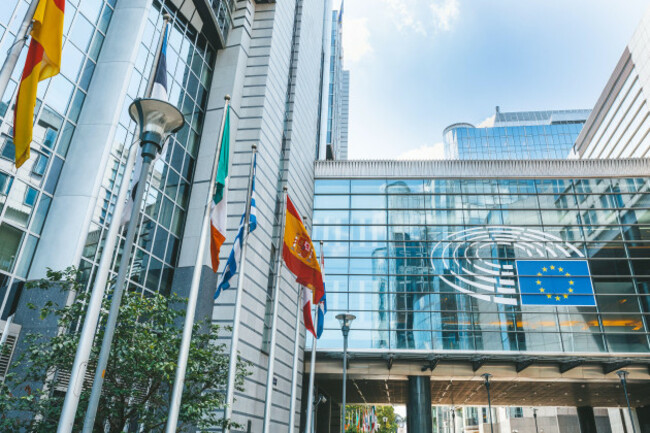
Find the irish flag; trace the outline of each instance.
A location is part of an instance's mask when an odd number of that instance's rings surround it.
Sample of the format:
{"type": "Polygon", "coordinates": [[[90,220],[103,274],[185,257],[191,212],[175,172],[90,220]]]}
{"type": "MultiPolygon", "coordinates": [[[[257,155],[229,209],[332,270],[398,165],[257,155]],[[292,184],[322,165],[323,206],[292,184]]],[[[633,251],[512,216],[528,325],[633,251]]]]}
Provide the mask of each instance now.
{"type": "Polygon", "coordinates": [[[40,0],[34,14],[31,34],[32,38],[28,51],[21,81],[17,95],[14,121],[15,167],[19,167],[29,158],[33,124],[34,110],[36,102],[38,82],[57,75],[60,71],[61,61],[64,14],[65,0],[40,0]]]}
{"type": "Polygon", "coordinates": [[[211,243],[210,247],[212,268],[215,273],[218,272],[220,248],[226,240],[227,206],[228,174],[229,162],[229,145],[230,141],[229,130],[229,115],[230,107],[228,104],[225,114],[225,118],[221,141],[217,175],[215,181],[215,190],[211,206],[210,222],[211,224],[211,243]]]}

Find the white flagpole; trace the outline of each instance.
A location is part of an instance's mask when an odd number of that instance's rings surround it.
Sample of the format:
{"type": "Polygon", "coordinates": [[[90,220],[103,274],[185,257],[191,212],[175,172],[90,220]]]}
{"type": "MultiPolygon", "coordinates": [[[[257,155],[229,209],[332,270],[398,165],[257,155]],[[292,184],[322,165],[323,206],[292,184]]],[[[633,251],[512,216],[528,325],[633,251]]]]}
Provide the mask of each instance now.
{"type": "Polygon", "coordinates": [[[299,285],[298,293],[298,297],[295,322],[294,347],[293,359],[292,382],[289,413],[289,428],[288,432],[292,433],[294,430],[296,406],[298,372],[299,360],[299,352],[300,346],[299,342],[300,338],[300,326],[301,324],[300,317],[302,309],[302,292],[306,289],[299,285]]]}
{"type": "Polygon", "coordinates": [[[275,358],[275,349],[277,337],[277,321],[279,305],[281,277],[283,268],[282,264],[283,258],[283,249],[286,217],[287,195],[287,187],[284,186],[281,205],[281,218],[280,222],[281,226],[277,252],[276,279],[274,286],[274,294],[272,315],[271,332],[267,373],[266,389],[263,428],[263,433],[270,433],[270,427],[273,386],[273,381],[275,358]]]}
{"type": "MultiPolygon", "coordinates": [[[[239,337],[240,321],[242,302],[244,290],[244,284],[247,246],[250,217],[254,168],[251,164],[251,171],[249,179],[246,206],[246,211],[244,223],[242,245],[240,256],[240,265],[238,269],[238,281],[236,291],[235,308],[233,320],[228,377],[228,383],[226,393],[226,406],[224,415],[224,419],[229,422],[232,416],[232,408],[234,401],[235,383],[236,379],[238,355],[237,349],[239,337]]],[[[224,430],[225,433],[230,432],[230,427],[228,425],[224,430]]],[[[253,148],[253,161],[256,149],[256,145],[253,148]]]]}
{"type": "MultiPolygon", "coordinates": [[[[314,338],[312,342],[310,369],[308,393],[306,421],[305,433],[312,433],[313,429],[313,416],[314,406],[313,408],[314,394],[315,368],[316,358],[317,338],[314,338]]],[[[318,324],[320,303],[316,307],[316,316],[314,322],[316,332],[318,333],[318,324]]],[[[321,263],[323,263],[323,241],[320,241],[320,247],[321,263]]],[[[321,269],[322,273],[323,269],[321,269]]]]}
{"type": "MultiPolygon", "coordinates": [[[[216,155],[213,164],[209,185],[208,194],[204,210],[201,227],[196,262],[194,267],[183,330],[181,345],[179,353],[166,428],[166,433],[172,433],[176,432],[188,360],[196,309],[198,300],[200,280],[210,223],[210,211],[213,198],[215,183],[220,157],[227,113],[229,106],[230,96],[226,95],[219,138],[216,155]]],[[[256,151],[256,146],[253,146],[253,156],[256,151]]]]}
{"type": "MultiPolygon", "coordinates": [[[[122,224],[121,222],[129,187],[129,182],[137,157],[139,148],[137,141],[132,144],[127,157],[126,165],[111,223],[106,238],[104,249],[99,264],[80,337],[71,372],[68,391],[66,394],[57,430],[58,433],[71,433],[86,373],[95,335],[99,321],[102,301],[104,297],[114,251],[122,224]]],[[[147,96],[150,94],[163,41],[163,37],[161,36],[154,64],[148,81],[147,96]]],[[[164,23],[162,32],[172,18],[166,13],[163,17],[164,23]]]]}
{"type": "Polygon", "coordinates": [[[0,71],[0,98],[4,95],[9,81],[18,61],[22,50],[26,44],[29,37],[28,34],[32,24],[34,13],[39,2],[39,0],[32,0],[26,12],[13,44],[9,50],[7,57],[0,71]]]}

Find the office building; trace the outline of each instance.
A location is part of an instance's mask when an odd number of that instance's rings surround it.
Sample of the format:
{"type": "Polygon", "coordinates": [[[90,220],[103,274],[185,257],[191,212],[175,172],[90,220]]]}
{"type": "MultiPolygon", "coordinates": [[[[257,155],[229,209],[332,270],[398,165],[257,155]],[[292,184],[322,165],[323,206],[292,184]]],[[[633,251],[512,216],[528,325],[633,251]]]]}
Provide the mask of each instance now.
{"type": "MultiPolygon", "coordinates": [[[[266,313],[275,296],[280,296],[281,316],[288,319],[279,321],[271,431],[287,429],[293,358],[293,339],[299,288],[286,271],[278,292],[274,294],[272,272],[275,266],[281,191],[287,184],[294,204],[306,215],[312,215],[313,162],[319,145],[319,105],[323,47],[331,6],[327,0],[284,2],[241,0],[71,0],[66,2],[62,74],[40,84],[31,159],[17,171],[12,165],[13,147],[11,140],[12,106],[20,70],[15,71],[9,90],[2,97],[0,181],[0,313],[5,321],[9,304],[26,280],[44,277],[47,268],[60,269],[78,265],[87,289],[91,288],[114,211],[118,189],[125,176],[124,168],[135,127],[126,110],[133,99],[143,95],[161,33],[163,11],[174,18],[167,51],[169,101],[184,113],[187,125],[169,140],[166,152],[156,163],[147,188],[129,275],[129,288],[143,293],[186,294],[195,264],[200,225],[223,112],[224,94],[232,95],[228,238],[221,252],[225,264],[244,206],[252,144],[258,145],[257,188],[258,229],[251,235],[245,288],[242,292],[244,308],[240,355],[257,367],[235,399],[233,421],[259,432],[265,405],[259,398],[265,387],[269,332],[266,313]]],[[[213,300],[216,281],[207,255],[199,258],[203,272],[198,318],[210,318],[222,325],[231,325],[235,289],[222,294],[215,306],[213,300]]],[[[27,9],[27,0],[6,0],[0,13],[0,51],[3,57],[27,9]]],[[[25,333],[37,330],[46,334],[57,332],[53,323],[43,323],[25,307],[23,298],[10,333],[21,340],[25,333]]],[[[43,293],[30,300],[37,303],[57,294],[43,293]]]]}
{"type": "Polygon", "coordinates": [[[650,15],[649,8],[625,49],[575,144],[571,157],[588,159],[627,158],[641,158],[650,156],[650,111],[648,104],[650,93],[650,15]]]}
{"type": "Polygon", "coordinates": [[[332,12],[331,29],[329,84],[328,108],[327,113],[326,160],[346,160],[348,156],[348,129],[349,107],[349,85],[350,75],[349,71],[343,69],[343,54],[342,33],[343,9],[332,12]]]}
{"type": "MultiPolygon", "coordinates": [[[[406,404],[413,389],[429,389],[423,404],[464,407],[468,425],[484,424],[487,410],[475,414],[470,408],[487,404],[481,374],[492,373],[492,402],[493,406],[558,406],[572,409],[547,409],[541,417],[567,418],[567,423],[588,422],[606,415],[613,426],[625,401],[615,371],[623,367],[630,371],[630,398],[640,423],[647,423],[650,349],[650,249],[648,226],[650,214],[650,160],[594,161],[557,160],[517,161],[382,161],[316,162],[314,209],[314,238],[324,241],[328,313],[317,351],[316,377],[321,391],[329,396],[331,407],[319,410],[319,432],[336,431],[342,345],[340,326],[334,317],[342,311],[356,315],[349,338],[350,353],[348,401],[355,404],[406,404]],[[577,298],[578,274],[589,289],[577,298]],[[546,272],[556,272],[556,280],[543,280],[546,272]],[[534,272],[525,267],[538,266],[534,272]]],[[[516,418],[494,408],[495,422],[516,418]]],[[[449,414],[434,412],[439,426],[449,414]]]]}
{"type": "Polygon", "coordinates": [[[444,159],[462,160],[519,159],[563,159],[567,158],[589,114],[590,110],[564,110],[517,112],[501,112],[497,106],[494,115],[477,127],[468,123],[458,123],[450,125],[443,131],[444,151],[444,159]]]}

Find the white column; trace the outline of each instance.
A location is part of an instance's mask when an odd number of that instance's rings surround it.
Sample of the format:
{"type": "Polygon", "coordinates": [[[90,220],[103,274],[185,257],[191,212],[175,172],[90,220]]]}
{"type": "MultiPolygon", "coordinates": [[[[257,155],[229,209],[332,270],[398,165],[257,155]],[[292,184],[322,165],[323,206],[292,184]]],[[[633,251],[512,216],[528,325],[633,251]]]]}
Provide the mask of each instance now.
{"type": "Polygon", "coordinates": [[[127,88],[129,84],[148,15],[152,0],[129,0],[117,2],[80,117],[62,170],[57,188],[30,271],[29,279],[45,277],[47,267],[59,270],[79,263],[99,194],[117,127],[125,102],[127,88]]]}

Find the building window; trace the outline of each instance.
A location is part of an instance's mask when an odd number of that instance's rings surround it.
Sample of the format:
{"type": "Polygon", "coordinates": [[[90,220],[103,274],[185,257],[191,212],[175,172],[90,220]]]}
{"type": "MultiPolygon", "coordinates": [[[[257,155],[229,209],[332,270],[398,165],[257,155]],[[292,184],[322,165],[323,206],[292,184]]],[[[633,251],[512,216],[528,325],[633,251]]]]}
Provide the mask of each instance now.
{"type": "Polygon", "coordinates": [[[11,272],[19,249],[23,234],[22,231],[6,224],[2,224],[0,227],[0,269],[7,272],[11,272]]]}
{"type": "Polygon", "coordinates": [[[2,157],[2,158],[7,159],[13,161],[15,160],[15,146],[13,142],[10,138],[6,137],[5,142],[0,153],[2,157]]]}
{"type": "Polygon", "coordinates": [[[42,154],[37,154],[37,157],[35,162],[32,168],[32,173],[38,176],[43,176],[47,167],[47,166],[49,159],[48,157],[42,154]]]}
{"type": "Polygon", "coordinates": [[[25,193],[25,195],[23,203],[28,206],[32,207],[35,205],[36,199],[38,195],[38,190],[35,189],[31,187],[28,187],[25,193]]]}
{"type": "MultiPolygon", "coordinates": [[[[11,186],[13,178],[8,174],[1,172],[0,173],[0,196],[5,196],[9,193],[11,186]]],[[[1,211],[1,206],[0,209],[1,211]]]]}

